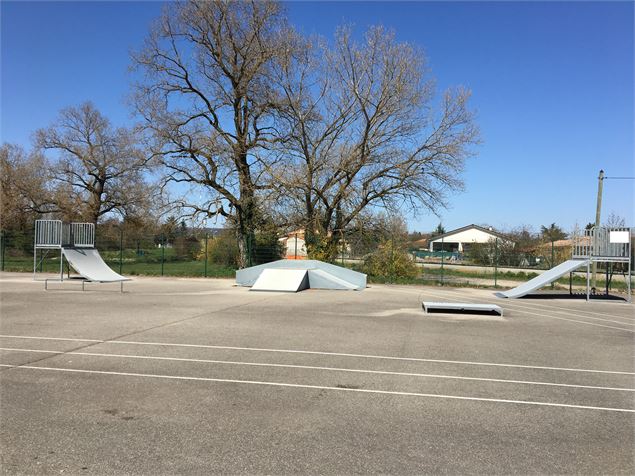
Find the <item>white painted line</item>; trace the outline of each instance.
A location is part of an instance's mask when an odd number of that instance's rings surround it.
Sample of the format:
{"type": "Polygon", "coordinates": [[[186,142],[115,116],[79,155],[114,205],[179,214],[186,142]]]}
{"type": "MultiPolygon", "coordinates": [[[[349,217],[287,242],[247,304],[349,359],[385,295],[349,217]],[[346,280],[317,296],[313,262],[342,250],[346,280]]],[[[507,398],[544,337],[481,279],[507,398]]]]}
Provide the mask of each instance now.
{"type": "MultiPolygon", "coordinates": [[[[598,327],[608,328],[620,330],[628,332],[635,333],[635,329],[631,329],[613,326],[566,318],[542,314],[535,312],[528,311],[523,305],[516,302],[513,303],[505,302],[504,309],[508,308],[517,312],[523,313],[536,316],[543,318],[561,320],[583,324],[598,327]]],[[[450,297],[446,294],[440,294],[432,292],[426,292],[425,294],[438,297],[441,297],[445,299],[455,299],[455,296],[450,297]]],[[[483,302],[474,298],[462,298],[460,299],[475,302],[483,302]]],[[[590,318],[587,316],[580,316],[576,314],[569,314],[569,315],[584,319],[590,318]]],[[[626,323],[621,323],[625,325],[631,325],[626,323]]]]}
{"type": "Polygon", "coordinates": [[[359,389],[325,386],[259,381],[228,379],[223,379],[203,377],[192,377],[154,374],[76,369],[70,369],[36,366],[21,366],[0,364],[3,367],[11,367],[15,369],[23,369],[56,371],[65,372],[110,375],[153,378],[192,381],[198,381],[243,384],[280,387],[312,389],[342,391],[360,393],[418,397],[499,403],[542,406],[565,408],[635,413],[635,410],[611,407],[602,407],[570,404],[546,402],[503,399],[436,394],[365,389],[359,389]]]}
{"type": "MultiPolygon", "coordinates": [[[[513,304],[519,306],[525,305],[527,309],[528,308],[532,310],[537,311],[544,309],[552,312],[569,316],[581,318],[586,319],[591,319],[600,321],[609,322],[620,324],[627,326],[635,326],[635,323],[629,322],[618,321],[611,319],[581,315],[579,309],[572,312],[569,310],[557,310],[561,308],[545,306],[535,303],[515,301],[513,304]]],[[[624,319],[618,316],[610,316],[616,319],[624,319]]],[[[581,311],[589,313],[591,313],[587,311],[581,311]]]]}
{"type": "MultiPolygon", "coordinates": [[[[488,366],[512,368],[563,371],[593,373],[629,375],[635,375],[635,372],[602,370],[592,369],[568,368],[499,363],[464,361],[418,358],[343,353],[317,351],[293,350],[228,346],[158,342],[124,341],[110,340],[112,341],[105,341],[96,340],[93,342],[111,344],[161,346],[208,349],[259,352],[286,353],[316,355],[373,359],[418,362],[483,366],[488,366]]],[[[19,336],[6,336],[0,335],[0,338],[4,337],[23,338],[19,336]]],[[[36,337],[23,337],[30,339],[39,339],[36,337]]]]}
{"type": "MultiPolygon", "coordinates": [[[[583,324],[599,327],[614,329],[620,330],[628,332],[635,333],[635,329],[630,329],[613,326],[606,325],[594,323],[561,317],[553,316],[547,316],[533,312],[522,310],[516,308],[515,311],[527,314],[545,318],[552,319],[561,320],[583,324]]],[[[578,316],[582,318],[588,318],[585,316],[578,316]]]]}
{"type": "Polygon", "coordinates": [[[52,337],[27,336],[9,335],[0,335],[0,338],[8,338],[23,339],[46,340],[66,341],[79,342],[90,342],[103,343],[108,341],[103,340],[93,339],[66,338],[52,337]]]}
{"type": "MultiPolygon", "coordinates": [[[[515,302],[518,304],[524,304],[546,309],[559,311],[571,313],[572,311],[578,314],[590,314],[594,316],[602,316],[615,319],[622,319],[630,321],[635,321],[635,318],[624,316],[618,316],[611,314],[580,309],[569,309],[557,306],[551,306],[528,300],[520,300],[515,302]]],[[[611,303],[611,305],[617,305],[629,305],[626,303],[611,303]]],[[[588,317],[586,316],[579,316],[582,317],[588,317]]]]}
{"type": "Polygon", "coordinates": [[[573,384],[568,384],[548,382],[472,377],[451,375],[385,371],[332,367],[250,362],[218,360],[184,358],[120,354],[77,352],[72,352],[14,348],[4,348],[0,347],[0,351],[7,351],[37,353],[43,353],[73,355],[138,359],[217,364],[226,365],[238,365],[264,367],[343,372],[369,374],[430,378],[449,379],[518,384],[577,388],[616,391],[635,392],[635,389],[619,387],[607,387],[573,384]]]}

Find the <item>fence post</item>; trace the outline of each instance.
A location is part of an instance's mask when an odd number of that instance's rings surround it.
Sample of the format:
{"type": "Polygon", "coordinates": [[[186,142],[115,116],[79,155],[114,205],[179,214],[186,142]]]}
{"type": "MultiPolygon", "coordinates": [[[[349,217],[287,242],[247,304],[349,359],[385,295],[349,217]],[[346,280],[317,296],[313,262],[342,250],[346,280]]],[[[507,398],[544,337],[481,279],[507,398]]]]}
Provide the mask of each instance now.
{"type": "Polygon", "coordinates": [[[161,276],[165,275],[164,274],[164,266],[165,246],[165,236],[166,235],[162,234],[161,241],[161,276]]]}
{"type": "Polygon", "coordinates": [[[123,256],[123,223],[120,227],[120,240],[119,247],[120,245],[119,256],[119,274],[122,274],[123,256]]]}
{"type": "Polygon", "coordinates": [[[0,271],[4,271],[5,265],[5,236],[4,231],[0,231],[0,271]]]}
{"type": "Polygon", "coordinates": [[[395,280],[394,277],[394,235],[392,235],[390,241],[391,250],[390,257],[390,283],[393,284],[395,280]]]}
{"type": "Polygon", "coordinates": [[[498,237],[496,237],[495,240],[495,249],[494,278],[494,287],[497,288],[497,281],[498,261],[498,237]]]}
{"type": "Polygon", "coordinates": [[[247,236],[247,243],[248,265],[250,268],[252,265],[252,236],[250,231],[247,236]]]}
{"type": "Polygon", "coordinates": [[[204,251],[205,255],[204,262],[204,277],[207,277],[208,271],[208,235],[206,232],[205,237],[205,244],[204,251]]]}
{"type": "MultiPolygon", "coordinates": [[[[551,266],[549,267],[553,268],[555,264],[554,247],[554,241],[552,241],[551,244],[551,266]]],[[[551,285],[550,283],[550,288],[553,289],[554,289],[555,283],[552,281],[551,285]]]]}
{"type": "Polygon", "coordinates": [[[345,244],[343,236],[343,229],[340,230],[341,238],[341,263],[343,267],[344,265],[344,256],[345,248],[344,250],[345,244]]]}
{"type": "Polygon", "coordinates": [[[442,245],[441,254],[441,286],[445,285],[444,284],[444,252],[445,254],[444,247],[444,237],[442,237],[442,242],[441,240],[442,245]]]}

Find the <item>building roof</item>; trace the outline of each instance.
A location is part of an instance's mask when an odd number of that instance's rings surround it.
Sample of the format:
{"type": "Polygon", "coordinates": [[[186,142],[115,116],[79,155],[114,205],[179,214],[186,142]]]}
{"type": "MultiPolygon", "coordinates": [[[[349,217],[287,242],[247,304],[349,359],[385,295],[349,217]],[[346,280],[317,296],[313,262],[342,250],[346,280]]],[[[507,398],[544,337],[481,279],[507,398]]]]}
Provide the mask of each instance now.
{"type": "Polygon", "coordinates": [[[427,239],[429,238],[424,238],[417,240],[410,243],[410,246],[413,247],[423,247],[427,246],[429,240],[427,239]]]}
{"type": "Polygon", "coordinates": [[[498,237],[502,239],[511,241],[510,238],[492,229],[488,229],[475,224],[472,224],[438,235],[431,237],[429,241],[436,241],[443,238],[471,229],[476,229],[488,234],[498,237]]]}
{"type": "Polygon", "coordinates": [[[575,239],[567,239],[557,240],[552,243],[548,241],[541,244],[537,246],[537,248],[544,249],[549,249],[553,246],[555,248],[559,248],[572,247],[576,242],[582,245],[589,246],[591,245],[591,241],[590,237],[586,236],[580,236],[575,239]]]}

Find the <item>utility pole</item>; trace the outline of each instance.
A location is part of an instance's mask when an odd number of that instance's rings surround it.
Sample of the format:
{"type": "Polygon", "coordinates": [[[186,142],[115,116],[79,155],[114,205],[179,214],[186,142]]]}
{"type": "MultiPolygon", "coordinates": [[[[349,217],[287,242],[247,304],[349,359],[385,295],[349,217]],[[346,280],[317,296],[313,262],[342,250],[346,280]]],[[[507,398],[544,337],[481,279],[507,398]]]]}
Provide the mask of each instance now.
{"type": "MultiPolygon", "coordinates": [[[[595,225],[594,236],[600,226],[601,212],[602,198],[604,175],[604,171],[600,170],[598,178],[597,204],[596,209],[595,225]]],[[[592,264],[592,288],[596,288],[596,284],[597,262],[593,261],[592,264]]],[[[591,249],[593,254],[593,243],[591,243],[591,249]]]]}

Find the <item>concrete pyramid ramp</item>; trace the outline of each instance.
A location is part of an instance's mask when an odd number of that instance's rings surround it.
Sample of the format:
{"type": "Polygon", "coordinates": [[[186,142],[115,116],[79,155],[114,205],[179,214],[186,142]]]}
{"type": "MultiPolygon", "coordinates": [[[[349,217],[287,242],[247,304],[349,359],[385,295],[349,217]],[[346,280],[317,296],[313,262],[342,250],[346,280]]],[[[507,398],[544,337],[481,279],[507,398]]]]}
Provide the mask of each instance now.
{"type": "Polygon", "coordinates": [[[268,291],[297,292],[309,288],[308,270],[297,269],[272,268],[263,270],[250,290],[255,291],[268,291]]]}
{"type": "Polygon", "coordinates": [[[305,288],[344,290],[363,290],[366,286],[366,275],[346,268],[316,260],[280,260],[239,270],[236,273],[236,285],[251,286],[255,290],[286,291],[294,292],[305,288]],[[306,276],[306,288],[302,282],[300,276],[306,276]],[[301,271],[297,274],[291,273],[294,271],[301,271]]]}

